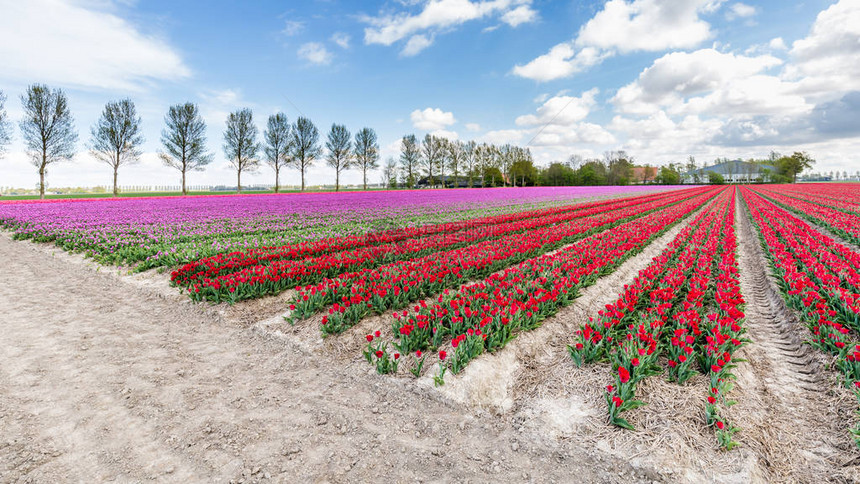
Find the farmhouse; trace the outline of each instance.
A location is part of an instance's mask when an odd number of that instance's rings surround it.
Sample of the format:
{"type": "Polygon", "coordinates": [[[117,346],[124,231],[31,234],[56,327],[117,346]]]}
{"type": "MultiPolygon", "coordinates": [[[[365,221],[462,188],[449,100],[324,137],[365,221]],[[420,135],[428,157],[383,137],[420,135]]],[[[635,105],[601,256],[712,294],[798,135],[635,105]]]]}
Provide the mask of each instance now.
{"type": "Polygon", "coordinates": [[[761,164],[737,160],[732,160],[701,168],[696,170],[692,170],[682,174],[682,183],[708,182],[708,172],[716,173],[722,176],[726,183],[749,183],[761,181],[767,181],[768,177],[777,172],[777,168],[771,165],[761,164]]]}

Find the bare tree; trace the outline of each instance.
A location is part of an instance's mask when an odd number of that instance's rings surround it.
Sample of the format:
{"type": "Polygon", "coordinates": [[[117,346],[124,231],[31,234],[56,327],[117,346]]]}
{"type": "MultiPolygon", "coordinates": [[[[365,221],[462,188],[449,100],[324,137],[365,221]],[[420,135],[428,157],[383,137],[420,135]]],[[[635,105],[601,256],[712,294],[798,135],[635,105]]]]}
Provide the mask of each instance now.
{"type": "Polygon", "coordinates": [[[263,136],[265,141],[264,151],[266,163],[273,168],[275,175],[274,193],[278,193],[280,188],[279,181],[279,174],[281,169],[289,164],[291,160],[291,150],[293,139],[291,127],[285,114],[281,113],[277,113],[268,117],[267,128],[264,132],[263,136]]]}
{"type": "Polygon", "coordinates": [[[141,119],[137,114],[135,105],[129,98],[118,101],[108,102],[105,107],[101,116],[91,131],[90,152],[96,159],[111,166],[113,170],[113,196],[118,196],[118,187],[117,180],[119,167],[137,163],[142,153],[141,146],[144,142],[144,138],[141,132],[141,119]]]}
{"type": "Polygon", "coordinates": [[[434,171],[438,172],[438,168],[442,160],[443,151],[442,146],[442,142],[440,138],[427,134],[425,137],[421,147],[421,154],[420,163],[425,173],[427,173],[430,185],[435,185],[434,171]]]}
{"type": "Polygon", "coordinates": [[[6,146],[11,142],[11,128],[5,108],[6,97],[2,91],[0,91],[0,159],[5,154],[6,146]]]}
{"type": "Polygon", "coordinates": [[[299,117],[293,127],[292,165],[300,170],[301,178],[301,191],[305,190],[305,171],[312,166],[314,162],[321,154],[321,148],[319,144],[319,131],[310,119],[303,117],[299,117]]]}
{"type": "Polygon", "coordinates": [[[468,186],[469,188],[473,187],[473,179],[476,161],[477,144],[473,139],[463,144],[463,165],[468,177],[468,186]]]}
{"type": "Polygon", "coordinates": [[[353,159],[351,134],[344,125],[332,124],[326,143],[327,152],[327,164],[336,170],[336,191],[339,191],[339,178],[341,171],[349,168],[352,164],[353,159]]]}
{"type": "Polygon", "coordinates": [[[161,140],[164,150],[158,154],[164,165],[180,170],[181,174],[182,194],[186,196],[186,172],[191,171],[202,171],[213,159],[213,154],[206,152],[206,125],[199,112],[198,105],[191,103],[171,105],[165,118],[166,128],[162,131],[161,140]]]}
{"type": "Polygon", "coordinates": [[[260,146],[257,140],[258,129],[253,122],[253,115],[251,109],[243,108],[235,112],[229,114],[226,123],[223,149],[228,161],[237,171],[237,193],[241,193],[241,175],[243,171],[254,171],[259,167],[260,161],[257,156],[260,146]]]}
{"type": "Polygon", "coordinates": [[[410,188],[414,188],[420,159],[420,148],[416,137],[413,133],[402,138],[401,143],[401,149],[400,162],[405,184],[410,188]]]}
{"type": "Polygon", "coordinates": [[[397,180],[397,161],[392,157],[388,157],[384,166],[383,167],[382,178],[382,182],[385,187],[390,188],[396,188],[397,180]]]}
{"type": "Polygon", "coordinates": [[[453,176],[454,180],[453,188],[459,186],[459,177],[465,158],[465,153],[464,142],[457,140],[446,142],[447,154],[447,158],[448,166],[453,176]]]}
{"type": "Polygon", "coordinates": [[[75,145],[79,137],[74,128],[74,123],[65,93],[60,89],[51,89],[45,85],[35,84],[28,87],[25,95],[21,96],[24,112],[24,117],[19,124],[32,164],[38,168],[40,177],[40,198],[43,199],[45,194],[45,175],[48,166],[58,162],[71,160],[75,153],[75,145]]]}
{"type": "Polygon", "coordinates": [[[364,190],[367,190],[367,170],[378,169],[379,151],[379,147],[377,141],[377,135],[373,129],[364,127],[357,132],[355,138],[355,164],[362,170],[364,190]]]}

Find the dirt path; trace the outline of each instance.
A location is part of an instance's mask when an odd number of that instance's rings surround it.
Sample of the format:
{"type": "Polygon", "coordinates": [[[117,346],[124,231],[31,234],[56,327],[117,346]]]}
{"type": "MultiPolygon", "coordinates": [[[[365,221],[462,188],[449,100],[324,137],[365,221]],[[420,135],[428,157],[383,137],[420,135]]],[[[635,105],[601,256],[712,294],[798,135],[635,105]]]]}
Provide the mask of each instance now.
{"type": "Polygon", "coordinates": [[[748,362],[738,367],[739,404],[731,410],[743,429],[741,440],[756,452],[761,467],[772,481],[792,482],[835,481],[849,480],[841,468],[857,454],[847,430],[846,407],[840,400],[835,376],[827,367],[825,358],[804,342],[810,335],[791,309],[786,306],[769,272],[763,249],[744,205],[738,199],[736,215],[741,290],[745,297],[746,328],[752,343],[745,347],[741,356],[748,362]]]}
{"type": "Polygon", "coordinates": [[[394,482],[483,480],[563,482],[575,477],[584,482],[651,482],[660,476],[644,475],[622,460],[569,441],[547,441],[536,432],[521,431],[502,418],[449,404],[432,391],[375,375],[367,364],[330,365],[331,361],[287,341],[268,338],[221,318],[213,308],[177,301],[110,273],[96,271],[0,234],[0,260],[4,261],[0,289],[3,331],[0,347],[0,482],[138,481],[197,482],[313,481],[364,482],[381,478],[394,482]]]}

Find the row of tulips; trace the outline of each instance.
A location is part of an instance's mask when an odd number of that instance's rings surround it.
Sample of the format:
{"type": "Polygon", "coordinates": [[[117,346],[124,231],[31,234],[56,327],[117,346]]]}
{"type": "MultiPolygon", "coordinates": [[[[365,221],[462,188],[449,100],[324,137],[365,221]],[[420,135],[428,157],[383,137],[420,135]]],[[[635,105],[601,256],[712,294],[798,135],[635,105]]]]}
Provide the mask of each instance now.
{"type": "MultiPolygon", "coordinates": [[[[796,310],[813,335],[811,345],[834,356],[838,367],[845,375],[845,384],[856,393],[860,404],[860,346],[851,342],[860,329],[860,281],[857,271],[860,267],[860,255],[815,230],[799,219],[748,189],[743,189],[743,195],[753,222],[758,227],[761,240],[784,297],[789,305],[796,310]]],[[[852,429],[856,441],[860,446],[860,426],[852,429]]]]}
{"type": "Polygon", "coordinates": [[[759,188],[778,192],[788,196],[816,203],[849,212],[860,213],[860,191],[855,184],[829,184],[809,184],[775,185],[763,186],[759,188]]]}
{"type": "Polygon", "coordinates": [[[439,349],[439,368],[434,380],[442,385],[445,372],[459,373],[476,357],[484,352],[492,352],[502,348],[520,333],[537,328],[543,321],[574,300],[582,288],[591,285],[600,277],[612,271],[625,260],[639,252],[654,239],[715,197],[722,189],[709,188],[701,191],[695,197],[588,237],[556,252],[531,259],[494,274],[482,281],[462,286],[457,291],[445,290],[431,303],[418,303],[411,311],[395,312],[392,327],[395,339],[393,346],[402,354],[415,353],[418,362],[423,363],[423,351],[439,349]]]}
{"type": "Polygon", "coordinates": [[[815,202],[787,196],[774,190],[756,190],[757,193],[766,197],[780,206],[786,208],[802,217],[835,233],[854,243],[860,243],[860,213],[849,212],[815,202]]]}
{"type": "Polygon", "coordinates": [[[175,284],[186,286],[202,280],[233,272],[247,267],[265,265],[275,261],[301,259],[354,249],[395,243],[440,234],[449,234],[465,230],[473,230],[530,219],[543,220],[553,224],[550,217],[571,212],[579,212],[598,207],[612,208],[649,201],[660,197],[659,193],[626,199],[575,204],[469,219],[446,223],[432,224],[337,237],[330,237],[317,240],[311,240],[283,246],[253,248],[245,251],[220,254],[191,262],[180,267],[171,274],[171,279],[175,284]]]}
{"type": "MultiPolygon", "coordinates": [[[[414,259],[438,252],[494,239],[519,240],[525,231],[529,234],[550,234],[570,226],[590,225],[590,222],[579,222],[604,215],[612,220],[621,214],[625,217],[634,216],[641,212],[641,206],[635,201],[628,200],[599,205],[591,208],[535,219],[531,219],[447,234],[440,234],[428,237],[328,254],[301,260],[285,260],[241,269],[236,272],[200,281],[187,288],[192,299],[230,302],[275,294],[300,285],[317,284],[324,279],[397,261],[414,259]]],[[[702,189],[694,189],[690,191],[674,192],[644,204],[654,209],[670,204],[696,193],[702,189]]]]}
{"type": "MultiPolygon", "coordinates": [[[[338,277],[299,289],[291,304],[290,320],[295,321],[311,315],[327,306],[331,306],[321,326],[323,334],[339,333],[351,327],[371,312],[381,313],[388,310],[404,308],[413,302],[438,294],[445,289],[456,287],[469,280],[483,278],[496,271],[628,220],[678,202],[681,197],[689,197],[689,192],[655,200],[645,203],[600,213],[561,224],[528,231],[448,251],[437,252],[427,256],[381,266],[377,268],[343,274],[338,277]]],[[[693,193],[703,191],[697,188],[693,193]]]]}
{"type": "Polygon", "coordinates": [[[628,285],[615,302],[599,312],[597,321],[592,320],[576,333],[574,344],[568,348],[577,366],[597,361],[610,361],[615,384],[607,386],[605,395],[610,423],[625,428],[634,428],[621,414],[645,404],[635,396],[637,384],[646,378],[664,372],[660,361],[665,361],[669,379],[682,384],[699,371],[710,378],[709,393],[705,397],[705,415],[707,424],[715,428],[718,441],[722,447],[729,449],[736,445],[733,436],[737,429],[720,416],[719,407],[733,404],[726,397],[732,387],[733,353],[744,343],[742,321],[744,315],[740,308],[743,303],[739,288],[734,229],[734,189],[724,192],[686,228],[628,285]]]}

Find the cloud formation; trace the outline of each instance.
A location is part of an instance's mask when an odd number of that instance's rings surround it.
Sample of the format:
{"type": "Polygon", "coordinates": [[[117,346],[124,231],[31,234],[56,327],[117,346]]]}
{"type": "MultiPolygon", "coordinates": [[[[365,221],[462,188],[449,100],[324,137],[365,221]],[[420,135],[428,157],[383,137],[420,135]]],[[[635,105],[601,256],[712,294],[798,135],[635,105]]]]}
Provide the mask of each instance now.
{"type": "Polygon", "coordinates": [[[153,32],[143,32],[135,25],[117,14],[109,4],[100,9],[65,0],[0,0],[0,57],[3,61],[3,77],[28,82],[36,80],[85,88],[138,91],[154,81],[174,81],[190,77],[191,71],[178,51],[163,37],[153,32]]]}

